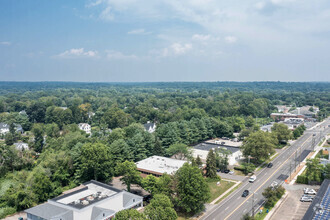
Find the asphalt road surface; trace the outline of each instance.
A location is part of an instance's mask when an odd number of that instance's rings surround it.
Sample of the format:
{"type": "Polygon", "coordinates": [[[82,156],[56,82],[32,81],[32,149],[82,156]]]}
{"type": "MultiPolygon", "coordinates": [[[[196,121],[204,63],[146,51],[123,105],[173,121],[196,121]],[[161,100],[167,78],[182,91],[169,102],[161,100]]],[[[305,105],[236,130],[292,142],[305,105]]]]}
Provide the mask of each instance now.
{"type": "Polygon", "coordinates": [[[308,154],[313,150],[313,145],[318,144],[321,139],[330,132],[330,127],[328,127],[330,121],[328,118],[320,125],[310,130],[306,130],[304,134],[289,147],[285,148],[272,162],[274,167],[270,168],[264,168],[254,173],[257,177],[254,183],[249,183],[247,177],[239,188],[220,203],[216,207],[205,213],[201,219],[206,220],[239,220],[246,213],[252,214],[253,209],[256,213],[265,200],[261,193],[275,181],[280,184],[283,184],[285,180],[289,177],[290,169],[293,173],[295,167],[299,165],[299,162],[303,161],[308,154]],[[245,189],[249,190],[250,194],[246,197],[242,197],[242,194],[245,189]]]}

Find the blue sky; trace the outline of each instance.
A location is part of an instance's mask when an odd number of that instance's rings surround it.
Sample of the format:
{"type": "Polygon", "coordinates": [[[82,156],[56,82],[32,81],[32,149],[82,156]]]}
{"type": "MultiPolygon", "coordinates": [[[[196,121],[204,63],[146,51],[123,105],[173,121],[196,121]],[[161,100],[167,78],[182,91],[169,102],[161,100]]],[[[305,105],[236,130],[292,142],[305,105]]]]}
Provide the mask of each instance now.
{"type": "Polygon", "coordinates": [[[95,82],[170,81],[306,81],[330,81],[330,0],[324,0],[161,0],[91,0],[85,1],[55,0],[0,0],[0,81],[91,81],[95,82]]]}

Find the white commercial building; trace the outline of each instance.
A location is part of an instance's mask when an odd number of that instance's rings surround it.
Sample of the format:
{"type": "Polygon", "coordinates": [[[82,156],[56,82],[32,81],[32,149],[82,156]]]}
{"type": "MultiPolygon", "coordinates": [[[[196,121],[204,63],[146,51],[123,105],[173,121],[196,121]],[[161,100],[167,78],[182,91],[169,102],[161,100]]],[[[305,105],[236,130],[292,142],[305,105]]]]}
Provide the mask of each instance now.
{"type": "Polygon", "coordinates": [[[100,220],[108,220],[113,218],[117,212],[126,209],[142,207],[143,205],[143,197],[124,191],[117,189],[105,184],[93,180],[83,184],[83,185],[72,190],[68,193],[52,199],[47,202],[24,211],[27,213],[27,220],[100,220]]]}
{"type": "Polygon", "coordinates": [[[148,158],[147,158],[136,163],[137,168],[142,174],[149,175],[151,174],[155,176],[160,176],[164,174],[165,173],[173,175],[179,168],[181,168],[186,161],[169,158],[158,156],[153,156],[148,158]]]}
{"type": "Polygon", "coordinates": [[[210,150],[217,151],[221,154],[223,154],[220,152],[227,151],[228,153],[228,161],[229,165],[235,165],[242,157],[243,156],[241,151],[239,147],[228,146],[221,142],[218,144],[208,142],[204,142],[197,145],[193,146],[192,153],[194,158],[200,157],[200,159],[204,162],[206,162],[207,156],[210,150]]]}

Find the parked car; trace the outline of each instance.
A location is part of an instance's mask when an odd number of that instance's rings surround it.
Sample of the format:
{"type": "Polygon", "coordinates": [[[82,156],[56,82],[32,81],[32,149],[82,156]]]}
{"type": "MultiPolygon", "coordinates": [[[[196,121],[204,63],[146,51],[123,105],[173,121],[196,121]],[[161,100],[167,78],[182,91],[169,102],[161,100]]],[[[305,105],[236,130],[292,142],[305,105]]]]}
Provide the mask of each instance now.
{"type": "Polygon", "coordinates": [[[244,190],[242,194],[242,197],[247,197],[249,194],[249,190],[244,190]]]}
{"type": "Polygon", "coordinates": [[[221,170],[222,169],[217,169],[217,172],[220,172],[221,170]]]}
{"type": "Polygon", "coordinates": [[[231,171],[227,169],[223,171],[225,172],[223,173],[227,173],[226,174],[230,172],[231,171]]]}
{"type": "Polygon", "coordinates": [[[300,200],[302,202],[312,202],[313,201],[313,197],[312,196],[304,195],[303,195],[300,200]]]}
{"type": "Polygon", "coordinates": [[[256,179],[256,176],[254,175],[249,178],[249,182],[253,183],[256,179]]]}
{"type": "Polygon", "coordinates": [[[234,171],[230,171],[229,174],[232,175],[234,174],[234,171]]]}
{"type": "Polygon", "coordinates": [[[316,195],[316,191],[313,189],[308,188],[304,188],[304,194],[311,195],[316,195]]]}
{"type": "Polygon", "coordinates": [[[273,166],[273,163],[268,163],[267,167],[270,168],[273,166]]]}

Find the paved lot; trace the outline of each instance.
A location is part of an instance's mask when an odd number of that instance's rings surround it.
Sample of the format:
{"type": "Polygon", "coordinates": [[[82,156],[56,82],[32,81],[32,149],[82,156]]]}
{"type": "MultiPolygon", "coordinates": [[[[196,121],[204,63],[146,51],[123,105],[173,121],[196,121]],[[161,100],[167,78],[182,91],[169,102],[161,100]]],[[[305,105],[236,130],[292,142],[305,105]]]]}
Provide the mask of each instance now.
{"type": "Polygon", "coordinates": [[[317,189],[321,186],[298,185],[288,185],[284,184],[285,187],[288,192],[288,196],[286,198],[283,202],[270,219],[273,220],[301,220],[306,212],[311,203],[312,202],[300,202],[300,199],[303,193],[303,188],[307,187],[310,188],[317,189]]]}

